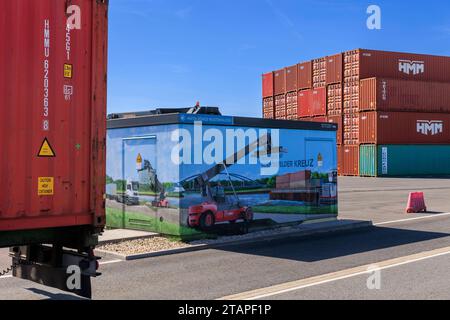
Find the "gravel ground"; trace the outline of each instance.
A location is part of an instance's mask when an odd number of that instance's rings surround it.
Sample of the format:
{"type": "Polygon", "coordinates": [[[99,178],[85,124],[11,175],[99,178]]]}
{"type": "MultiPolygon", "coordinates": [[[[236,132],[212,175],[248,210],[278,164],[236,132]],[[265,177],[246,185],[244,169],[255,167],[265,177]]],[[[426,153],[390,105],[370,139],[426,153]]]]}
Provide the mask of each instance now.
{"type": "Polygon", "coordinates": [[[123,255],[130,255],[139,254],[162,251],[166,250],[182,248],[191,246],[190,244],[179,241],[175,241],[162,237],[154,237],[152,238],[140,239],[100,245],[97,249],[117,253],[123,255]]]}

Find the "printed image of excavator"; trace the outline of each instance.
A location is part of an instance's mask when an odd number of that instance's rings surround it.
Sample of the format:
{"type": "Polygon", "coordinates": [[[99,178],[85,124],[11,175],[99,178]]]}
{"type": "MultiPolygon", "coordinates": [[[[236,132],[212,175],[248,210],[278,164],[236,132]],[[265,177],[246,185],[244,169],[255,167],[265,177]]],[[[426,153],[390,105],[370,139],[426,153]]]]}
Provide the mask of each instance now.
{"type": "Polygon", "coordinates": [[[167,194],[163,184],[159,181],[156,170],[152,166],[149,160],[144,160],[142,166],[137,169],[139,177],[139,183],[142,185],[148,185],[151,190],[155,192],[155,200],[151,202],[152,207],[163,208],[169,208],[169,202],[167,199],[167,194]]]}
{"type": "Polygon", "coordinates": [[[227,222],[231,223],[235,223],[239,220],[246,222],[251,222],[254,218],[254,214],[252,208],[241,204],[228,171],[228,168],[235,164],[241,159],[254,152],[258,158],[263,155],[269,155],[275,152],[280,152],[281,148],[272,148],[271,135],[267,134],[262,136],[225,160],[199,175],[196,179],[196,183],[200,188],[202,197],[205,201],[198,205],[189,206],[188,227],[197,228],[201,230],[207,230],[213,227],[217,223],[227,222]],[[212,179],[225,172],[232,188],[232,197],[226,194],[224,186],[219,183],[213,187],[211,184],[212,179]]]}

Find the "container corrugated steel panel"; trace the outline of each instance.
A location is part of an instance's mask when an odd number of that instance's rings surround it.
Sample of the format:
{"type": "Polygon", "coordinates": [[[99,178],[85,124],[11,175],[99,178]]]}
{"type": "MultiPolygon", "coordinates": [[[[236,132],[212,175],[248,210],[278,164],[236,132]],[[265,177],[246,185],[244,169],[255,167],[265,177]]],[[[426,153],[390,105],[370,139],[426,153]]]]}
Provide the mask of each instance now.
{"type": "Polygon", "coordinates": [[[337,144],[339,145],[343,143],[343,116],[328,116],[327,118],[327,122],[332,123],[334,123],[338,125],[337,136],[337,144]]]}
{"type": "Polygon", "coordinates": [[[295,66],[287,67],[285,72],[286,80],[286,91],[288,92],[297,91],[298,84],[298,80],[297,65],[293,65],[295,66]]]}
{"type": "Polygon", "coordinates": [[[0,180],[2,184],[0,207],[0,231],[10,231],[86,225],[101,227],[105,225],[104,199],[105,181],[106,85],[107,39],[107,5],[99,1],[87,0],[72,0],[71,4],[80,6],[82,14],[82,28],[70,30],[70,46],[66,46],[67,32],[66,1],[38,0],[0,1],[0,32],[2,39],[0,46],[0,64],[2,68],[0,76],[0,112],[4,120],[0,128],[3,155],[0,159],[0,180]],[[46,138],[51,148],[43,144],[46,138]]]}
{"type": "Polygon", "coordinates": [[[377,177],[378,173],[377,172],[377,145],[360,145],[360,158],[359,175],[362,177],[377,177]]]}
{"type": "Polygon", "coordinates": [[[359,174],[359,145],[353,145],[349,146],[345,145],[342,148],[342,156],[341,175],[348,176],[358,176],[359,174]]]}
{"type": "Polygon", "coordinates": [[[298,64],[298,69],[297,67],[298,75],[298,87],[296,87],[300,90],[313,88],[312,87],[312,61],[302,63],[298,64]]]}
{"type": "Polygon", "coordinates": [[[369,143],[378,144],[446,144],[450,143],[450,114],[428,113],[390,112],[372,112],[364,112],[360,113],[359,131],[359,142],[363,144],[369,143]]]}
{"type": "Polygon", "coordinates": [[[450,113],[450,83],[423,81],[402,80],[381,78],[368,78],[360,81],[360,102],[359,107],[360,111],[366,111],[370,110],[377,111],[406,112],[404,111],[415,112],[433,112],[450,113]]]}
{"type": "Polygon", "coordinates": [[[381,51],[362,49],[349,51],[344,53],[344,76],[346,82],[356,82],[362,79],[376,77],[380,77],[420,81],[450,82],[450,57],[419,54],[381,51]]]}
{"type": "Polygon", "coordinates": [[[342,172],[343,165],[342,162],[343,147],[345,147],[342,145],[338,145],[337,148],[337,159],[338,157],[337,165],[338,175],[343,175],[342,172]]]}
{"type": "Polygon", "coordinates": [[[286,120],[286,95],[284,94],[280,95],[277,95],[275,98],[275,119],[286,120]]]}
{"type": "Polygon", "coordinates": [[[284,69],[280,69],[282,70],[275,71],[274,74],[274,95],[278,95],[285,94],[286,92],[286,70],[284,69]]]}
{"type": "Polygon", "coordinates": [[[289,120],[297,120],[298,118],[297,112],[298,106],[297,100],[298,98],[297,91],[293,91],[295,92],[290,92],[286,94],[286,119],[289,120]]]}
{"type": "Polygon", "coordinates": [[[330,116],[340,116],[342,113],[343,105],[342,84],[332,84],[334,85],[329,85],[327,88],[327,114],[330,116]]]}
{"type": "Polygon", "coordinates": [[[358,113],[352,113],[350,114],[344,114],[343,119],[343,130],[344,144],[349,145],[356,145],[360,143],[359,138],[359,126],[360,122],[359,115],[358,113]]]}
{"type": "Polygon", "coordinates": [[[326,84],[332,84],[341,83],[343,80],[343,54],[341,53],[326,58],[326,84]]]}
{"type": "Polygon", "coordinates": [[[318,88],[311,90],[309,106],[310,116],[326,116],[327,112],[327,91],[325,87],[320,87],[322,88],[318,88]]]}
{"type": "Polygon", "coordinates": [[[326,85],[327,69],[326,57],[322,58],[316,59],[312,61],[312,64],[313,88],[325,87],[326,85]]]}
{"type": "Polygon", "coordinates": [[[342,85],[344,86],[343,93],[343,113],[348,114],[353,113],[357,113],[359,110],[359,95],[360,85],[359,81],[355,82],[347,82],[342,85]]]}
{"type": "MultiPolygon", "coordinates": [[[[367,167],[361,174],[366,173],[373,173],[376,167],[374,176],[408,176],[412,177],[417,176],[435,176],[440,177],[450,175],[450,145],[379,145],[377,146],[371,146],[370,149],[375,149],[374,151],[366,152],[362,152],[361,155],[367,157],[364,161],[367,167]],[[367,168],[371,168],[369,171],[367,168]]],[[[370,147],[360,146],[365,150],[370,147]]]]}
{"type": "Polygon", "coordinates": [[[311,90],[307,89],[309,90],[303,90],[298,92],[298,109],[297,113],[299,118],[308,117],[310,117],[310,102],[311,90]]]}
{"type": "Polygon", "coordinates": [[[272,97],[268,97],[263,99],[263,118],[268,119],[274,119],[275,115],[274,104],[274,98],[272,97]]]}
{"type": "Polygon", "coordinates": [[[271,73],[267,73],[262,76],[262,81],[263,89],[262,87],[263,93],[263,98],[272,97],[274,94],[274,77],[273,72],[269,72],[271,73]]]}

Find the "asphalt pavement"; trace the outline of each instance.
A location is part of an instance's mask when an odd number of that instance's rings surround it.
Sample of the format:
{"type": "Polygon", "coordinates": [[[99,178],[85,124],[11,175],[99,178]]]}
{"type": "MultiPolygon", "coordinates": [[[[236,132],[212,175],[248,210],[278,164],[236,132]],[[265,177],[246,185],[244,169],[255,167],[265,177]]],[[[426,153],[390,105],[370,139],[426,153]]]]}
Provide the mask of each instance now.
{"type": "MultiPolygon", "coordinates": [[[[227,246],[220,249],[200,251],[133,261],[115,261],[111,256],[103,259],[101,267],[102,276],[93,280],[93,299],[217,299],[245,293],[299,281],[324,277],[328,280],[323,283],[317,281],[303,288],[270,295],[270,299],[449,299],[450,285],[448,274],[450,263],[450,254],[433,255],[434,250],[445,250],[450,247],[450,215],[441,213],[450,212],[450,180],[422,180],[394,181],[391,187],[388,182],[384,188],[377,179],[367,180],[341,179],[340,206],[342,217],[357,219],[372,218],[377,225],[370,229],[335,235],[310,237],[305,239],[268,241],[252,244],[227,246]],[[375,265],[394,259],[402,259],[406,262],[381,270],[381,290],[368,290],[367,285],[368,274],[352,274],[352,270],[368,265],[375,265]],[[424,190],[429,208],[434,212],[430,214],[405,215],[404,211],[408,192],[424,190]],[[347,271],[348,276],[342,279],[332,279],[328,275],[347,271]],[[407,259],[424,255],[422,259],[407,259]]],[[[8,277],[0,279],[0,299],[79,299],[75,296],[28,282],[8,277]]],[[[6,266],[9,262],[5,250],[0,250],[0,266],[6,266]]]]}

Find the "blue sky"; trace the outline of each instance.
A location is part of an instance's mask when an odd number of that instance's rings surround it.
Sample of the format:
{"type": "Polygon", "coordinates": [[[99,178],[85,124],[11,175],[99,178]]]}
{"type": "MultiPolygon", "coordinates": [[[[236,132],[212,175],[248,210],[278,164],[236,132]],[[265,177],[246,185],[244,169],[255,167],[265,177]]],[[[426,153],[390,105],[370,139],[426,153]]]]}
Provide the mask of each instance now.
{"type": "Polygon", "coordinates": [[[223,113],[228,115],[261,116],[261,74],[306,60],[356,48],[361,48],[450,55],[450,2],[441,0],[415,1],[399,0],[375,1],[348,0],[144,0],[110,0],[110,32],[108,113],[147,110],[157,107],[180,107],[193,106],[198,99],[203,105],[220,106],[223,113]],[[382,12],[382,30],[372,32],[366,28],[366,9],[371,4],[380,5],[382,12]]]}

